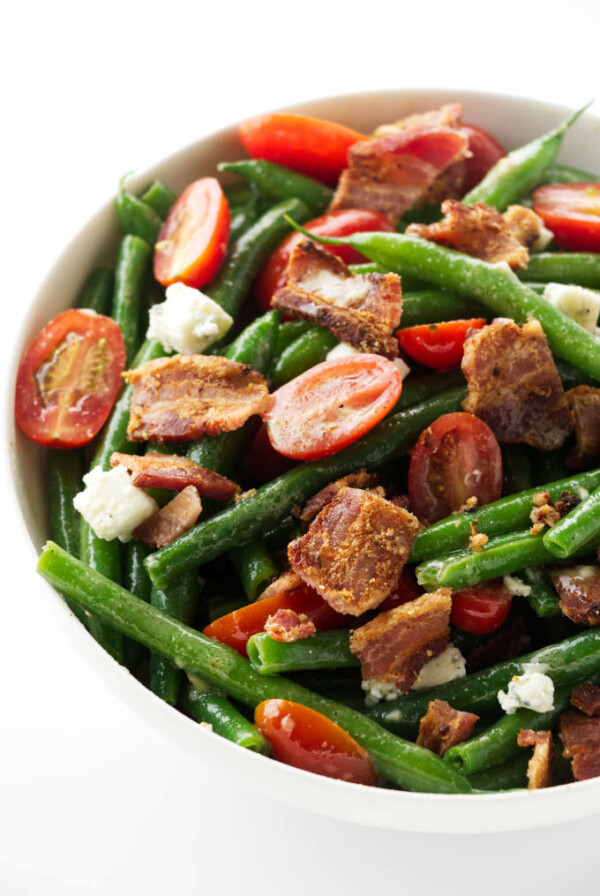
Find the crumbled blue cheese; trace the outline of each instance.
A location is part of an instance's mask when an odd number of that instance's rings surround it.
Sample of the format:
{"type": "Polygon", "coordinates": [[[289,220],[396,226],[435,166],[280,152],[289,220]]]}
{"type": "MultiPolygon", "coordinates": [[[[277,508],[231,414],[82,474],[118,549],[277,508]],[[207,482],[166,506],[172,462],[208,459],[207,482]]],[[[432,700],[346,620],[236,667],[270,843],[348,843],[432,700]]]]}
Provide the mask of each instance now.
{"type": "Polygon", "coordinates": [[[132,485],[127,471],[124,466],[117,466],[108,471],[104,471],[99,467],[95,467],[82,478],[86,488],[77,494],[73,500],[74,507],[82,516],[99,538],[110,541],[116,538],[125,543],[130,540],[134,529],[158,510],[157,502],[142,489],[132,485]]]}
{"type": "Polygon", "coordinates": [[[590,332],[595,333],[600,313],[600,294],[596,291],[575,285],[555,283],[548,283],[544,289],[543,296],[548,302],[590,332]]]}
{"type": "Polygon", "coordinates": [[[232,318],[215,302],[199,290],[189,287],[182,283],[175,283],[167,288],[165,301],[152,307],[149,313],[150,321],[146,338],[158,340],[167,352],[174,351],[183,354],[198,354],[226,335],[233,322],[232,318]]]}
{"type": "MultiPolygon", "coordinates": [[[[341,357],[359,354],[362,353],[357,349],[349,344],[341,342],[329,351],[326,357],[326,360],[333,360],[341,357]]],[[[403,380],[404,380],[410,371],[410,369],[406,363],[400,358],[397,358],[392,361],[397,368],[403,380]]]]}
{"type": "Polygon", "coordinates": [[[447,648],[439,655],[424,665],[420,671],[417,679],[410,689],[416,691],[440,685],[466,676],[466,662],[459,649],[450,643],[447,648]]]}
{"type": "Polygon", "coordinates": [[[366,692],[365,703],[366,706],[372,706],[376,704],[380,701],[390,701],[395,699],[401,695],[394,683],[379,681],[375,679],[364,679],[361,684],[362,690],[366,692]]]}
{"type": "Polygon", "coordinates": [[[531,591],[531,586],[522,581],[521,579],[515,576],[507,575],[503,578],[503,585],[509,593],[514,596],[521,596],[526,597],[530,595],[531,591]]]}
{"type": "Polygon", "coordinates": [[[531,248],[532,251],[537,252],[543,251],[552,242],[554,235],[545,225],[540,216],[536,215],[538,219],[540,231],[537,239],[531,248]]]}
{"type": "Polygon", "coordinates": [[[554,684],[551,678],[545,674],[547,666],[537,663],[525,663],[523,667],[523,673],[512,678],[508,685],[508,691],[498,691],[498,699],[503,711],[511,715],[519,709],[529,709],[539,713],[551,711],[554,707],[554,684]]]}

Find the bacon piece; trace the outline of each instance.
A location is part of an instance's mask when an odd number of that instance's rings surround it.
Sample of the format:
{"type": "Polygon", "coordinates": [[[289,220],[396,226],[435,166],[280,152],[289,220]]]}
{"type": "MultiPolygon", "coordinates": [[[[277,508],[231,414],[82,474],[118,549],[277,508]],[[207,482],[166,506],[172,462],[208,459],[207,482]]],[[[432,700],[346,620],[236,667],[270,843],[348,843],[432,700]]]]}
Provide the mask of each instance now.
{"type": "Polygon", "coordinates": [[[348,208],[367,208],[385,214],[395,225],[404,212],[421,202],[438,176],[452,164],[468,155],[468,137],[458,129],[427,124],[415,127],[395,128],[380,136],[354,144],[348,151],[349,167],[342,172],[337,189],[330,207],[330,211],[348,208]]]}
{"type": "Polygon", "coordinates": [[[268,389],[264,378],[250,367],[221,357],[198,355],[176,355],[150,361],[135,370],[127,371],[123,376],[132,386],[132,397],[127,435],[131,441],[152,441],[160,443],[195,440],[206,434],[213,435],[239,429],[251,415],[263,413],[270,403],[268,389]]]}
{"type": "Polygon", "coordinates": [[[149,452],[142,456],[125,454],[114,452],[110,459],[111,466],[123,465],[131,474],[131,485],[142,488],[155,488],[173,490],[180,490],[193,485],[201,495],[218,500],[229,500],[240,492],[240,487],[229,479],[180,455],[165,455],[155,452],[149,452]]]}
{"type": "Polygon", "coordinates": [[[506,261],[512,269],[527,267],[529,255],[527,250],[516,238],[501,214],[494,208],[483,203],[478,203],[468,206],[454,199],[447,199],[442,204],[443,220],[429,225],[414,223],[405,228],[407,233],[429,240],[491,263],[506,261]]]}
{"type": "Polygon", "coordinates": [[[412,130],[426,126],[435,127],[441,127],[454,129],[460,126],[463,109],[461,104],[455,103],[445,105],[438,109],[412,114],[392,123],[378,126],[371,136],[376,137],[399,131],[412,130]]]}
{"type": "Polygon", "coordinates": [[[265,632],[273,639],[280,642],[290,642],[314,636],[316,629],[315,624],[309,620],[305,613],[299,614],[291,609],[278,609],[274,614],[268,617],[264,627],[265,632]]]}
{"type": "Polygon", "coordinates": [[[474,647],[466,657],[466,667],[469,674],[510,659],[521,656],[526,653],[531,644],[531,639],[522,617],[517,617],[497,632],[487,641],[474,647]]]}
{"type": "Polygon", "coordinates": [[[197,490],[194,486],[187,486],[168,503],[136,528],[133,532],[134,538],[145,543],[154,549],[158,549],[170,543],[193,527],[196,523],[202,508],[201,500],[197,490]]]}
{"type": "Polygon", "coordinates": [[[550,578],[559,596],[562,613],[578,625],[597,626],[600,622],[600,566],[579,564],[575,566],[561,567],[556,567],[549,570],[550,578]]]}
{"type": "Polygon", "coordinates": [[[411,514],[377,495],[354,488],[346,488],[318,514],[304,535],[289,544],[288,552],[291,568],[319,593],[323,599],[339,612],[356,616],[379,605],[393,589],[407,559],[419,529],[418,520],[411,514]]]}
{"type": "Polygon", "coordinates": [[[443,756],[448,749],[466,740],[471,736],[473,728],[479,717],[475,714],[457,710],[445,701],[437,699],[429,702],[427,711],[420,721],[417,744],[443,756]]]}
{"type": "Polygon", "coordinates": [[[520,205],[510,205],[502,216],[506,224],[518,242],[529,251],[536,247],[542,235],[542,230],[543,222],[533,210],[520,205]]]}
{"type": "Polygon", "coordinates": [[[310,521],[345,488],[349,487],[363,489],[367,489],[374,485],[377,477],[373,474],[369,474],[363,469],[356,473],[352,473],[333,482],[321,489],[318,493],[311,497],[303,508],[293,511],[294,515],[302,521],[310,521]]]}
{"type": "Polygon", "coordinates": [[[310,241],[301,241],[294,249],[287,266],[287,283],[276,292],[272,299],[272,306],[325,327],[338,339],[362,351],[380,354],[392,359],[398,355],[398,342],[393,334],[400,321],[402,302],[400,278],[395,274],[372,273],[352,276],[347,266],[341,259],[310,241]]]}
{"type": "Polygon", "coordinates": [[[593,467],[600,463],[600,388],[585,385],[581,385],[567,391],[566,396],[572,415],[575,432],[575,446],[568,454],[565,461],[568,466],[575,469],[584,469],[593,467]]]}
{"type": "Polygon", "coordinates": [[[553,763],[554,759],[553,746],[553,740],[551,731],[534,731],[530,729],[521,729],[518,734],[517,742],[520,747],[534,747],[533,754],[529,761],[527,769],[528,789],[533,790],[551,786],[553,778],[553,763]]]}
{"type": "Polygon", "coordinates": [[[571,703],[573,707],[579,710],[589,717],[600,717],[600,688],[590,682],[588,682],[578,686],[571,694],[571,703]]]}
{"type": "Polygon", "coordinates": [[[553,450],[563,444],[572,428],[571,416],[560,378],[544,333],[538,321],[532,320],[524,324],[516,324],[513,320],[499,318],[481,329],[470,333],[465,340],[462,370],[467,380],[468,394],[462,405],[463,410],[476,415],[486,423],[501,442],[514,443],[523,442],[540,450],[553,450]]]}
{"type": "Polygon", "coordinates": [[[292,592],[304,584],[302,579],[296,572],[288,571],[282,574],[271,582],[258,597],[259,601],[267,598],[276,597],[292,592]]]}
{"type": "Polygon", "coordinates": [[[451,603],[450,588],[442,588],[432,593],[426,593],[416,599],[379,614],[372,620],[354,631],[350,639],[350,649],[361,661],[363,679],[374,679],[394,684],[405,694],[415,682],[422,667],[445,650],[448,644],[451,603]]]}
{"type": "Polygon", "coordinates": [[[585,780],[600,775],[600,718],[590,718],[582,713],[575,710],[569,710],[560,717],[559,734],[563,744],[563,756],[572,759],[572,770],[575,780],[585,780]]]}

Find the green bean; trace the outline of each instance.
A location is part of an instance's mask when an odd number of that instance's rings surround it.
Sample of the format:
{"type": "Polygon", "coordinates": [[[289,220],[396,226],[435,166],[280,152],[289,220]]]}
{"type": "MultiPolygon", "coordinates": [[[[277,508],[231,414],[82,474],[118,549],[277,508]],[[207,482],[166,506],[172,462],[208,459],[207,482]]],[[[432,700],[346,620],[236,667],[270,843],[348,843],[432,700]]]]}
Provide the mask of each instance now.
{"type": "Polygon", "coordinates": [[[282,323],[279,328],[274,354],[275,361],[287,347],[299,337],[303,335],[314,326],[310,321],[304,320],[295,320],[282,323]]]}
{"type": "Polygon", "coordinates": [[[548,581],[543,569],[539,568],[528,568],[519,573],[531,590],[525,598],[538,617],[543,618],[551,618],[561,615],[559,599],[555,589],[548,581]]]}
{"type": "Polygon", "coordinates": [[[562,461],[563,449],[549,451],[532,451],[535,461],[537,478],[543,481],[555,481],[565,477],[569,473],[562,461]]]}
{"type": "Polygon", "coordinates": [[[84,285],[77,299],[77,307],[92,310],[100,314],[106,315],[110,314],[112,304],[114,289],[114,272],[107,268],[97,268],[91,272],[84,285]]]}
{"type": "Polygon", "coordinates": [[[502,445],[503,483],[503,493],[508,495],[520,492],[530,488],[534,480],[531,460],[526,446],[517,444],[502,445]]]}
{"type": "Polygon", "coordinates": [[[121,329],[127,353],[127,363],[131,362],[133,356],[139,347],[141,308],[143,289],[151,254],[151,249],[147,242],[135,236],[126,235],[121,244],[117,266],[112,311],[112,316],[121,329]]]}
{"type": "Polygon", "coordinates": [[[119,189],[116,200],[116,208],[120,223],[125,234],[132,235],[153,246],[157,239],[162,225],[162,219],[150,206],[124,189],[119,189]]]}
{"type": "Polygon", "coordinates": [[[426,401],[450,389],[464,387],[464,377],[461,371],[458,369],[441,373],[429,373],[417,375],[411,375],[404,381],[402,391],[392,413],[396,412],[426,401]]]}
{"type": "Polygon", "coordinates": [[[277,698],[293,700],[320,712],[341,726],[368,751],[379,774],[404,789],[432,792],[471,792],[471,787],[464,776],[432,752],[390,734],[364,715],[320,696],[287,679],[276,676],[263,676],[255,672],[244,658],[233,649],[190,628],[145,603],[104,577],[98,575],[50,541],[45,547],[38,563],[38,572],[51,584],[128,635],[134,637],[154,652],[160,653],[187,672],[200,676],[209,685],[222,690],[231,698],[251,707],[267,699],[277,698]]]}
{"type": "Polygon", "coordinates": [[[503,763],[468,776],[468,780],[476,791],[494,791],[520,789],[527,787],[527,769],[531,754],[531,750],[526,750],[521,748],[519,752],[503,763]]]}
{"type": "Polygon", "coordinates": [[[266,755],[270,752],[269,744],[257,728],[248,721],[231,703],[228,699],[220,694],[198,691],[190,684],[185,691],[183,703],[184,707],[190,716],[197,722],[211,725],[214,732],[240,746],[253,751],[266,755]]]}
{"type": "MultiPolygon", "coordinates": [[[[405,294],[420,292],[427,292],[431,290],[431,284],[424,280],[414,277],[410,277],[406,275],[402,275],[401,281],[402,289],[405,294]]],[[[376,272],[379,273],[387,273],[386,268],[374,262],[365,262],[365,263],[349,265],[349,270],[354,274],[363,274],[376,272]]],[[[460,297],[462,302],[466,301],[464,297],[460,297]]]]}
{"type": "MultiPolygon", "coordinates": [[[[150,601],[151,605],[173,618],[186,624],[190,624],[195,612],[198,595],[198,576],[192,571],[180,577],[177,582],[164,591],[152,587],[150,601]]],[[[174,706],[178,702],[181,684],[181,670],[169,660],[160,654],[152,653],[150,659],[150,687],[153,692],[167,703],[174,706]]]]}
{"type": "Polygon", "coordinates": [[[587,107],[586,106],[576,112],[552,131],[513,151],[499,160],[485,176],[482,181],[463,197],[462,202],[468,204],[483,202],[493,206],[503,212],[507,207],[532,190],[539,182],[547,168],[553,164],[562,142],[563,136],[587,107]]]}
{"type": "Polygon", "coordinates": [[[429,224],[437,222],[441,219],[442,215],[440,204],[428,204],[413,208],[404,213],[398,222],[397,230],[402,233],[408,225],[412,223],[418,223],[429,224]]]}
{"type": "Polygon", "coordinates": [[[159,181],[154,181],[141,196],[141,202],[150,207],[152,211],[162,219],[166,219],[171,209],[177,198],[176,194],[172,192],[169,188],[159,181]]]}
{"type": "Polygon", "coordinates": [[[233,594],[223,595],[215,599],[206,602],[206,606],[208,613],[209,621],[212,622],[239,609],[247,604],[246,596],[241,594],[233,594]]]}
{"type": "MultiPolygon", "coordinates": [[[[527,267],[519,271],[517,275],[521,281],[537,281],[545,283],[552,282],[574,284],[585,287],[600,289],[600,254],[594,253],[572,252],[545,252],[532,254],[529,259],[527,267]]],[[[575,365],[576,360],[570,358],[575,365]]]]}
{"type": "MultiPolygon", "coordinates": [[[[46,457],[46,477],[50,507],[50,530],[51,538],[67,551],[75,556],[80,555],[80,517],[73,507],[73,498],[82,488],[82,455],[78,449],[66,450],[50,449],[46,457]]],[[[68,605],[71,610],[84,625],[88,625],[88,614],[77,605],[69,601],[68,605]]]]}
{"type": "Polygon", "coordinates": [[[278,200],[299,199],[308,207],[313,214],[325,209],[329,204],[333,196],[333,190],[318,181],[287,168],[264,160],[242,160],[235,162],[223,162],[218,165],[218,170],[232,172],[245,178],[255,185],[264,193],[278,200]]]}
{"type": "Polygon", "coordinates": [[[348,629],[339,631],[318,631],[311,637],[289,642],[281,642],[271,638],[267,632],[261,632],[250,637],[247,644],[248,659],[254,669],[262,674],[269,675],[279,673],[305,670],[349,668],[360,665],[358,658],[350,651],[348,629]]]}
{"type": "Polygon", "coordinates": [[[260,211],[256,203],[252,202],[246,205],[236,207],[231,210],[231,219],[229,241],[230,246],[234,244],[257,220],[260,214],[260,211]]]}
{"type": "MultiPolygon", "coordinates": [[[[109,578],[117,584],[121,584],[121,569],[119,545],[118,540],[106,541],[97,536],[82,517],[81,522],[80,547],[80,557],[82,562],[98,573],[109,578]]],[[[89,628],[90,632],[97,642],[119,663],[124,663],[125,657],[124,642],[122,634],[97,615],[91,615],[89,621],[89,628]]]]}
{"type": "Polygon", "coordinates": [[[461,319],[484,318],[489,316],[488,310],[481,304],[458,294],[436,290],[421,290],[423,291],[403,293],[401,328],[461,319]]]}
{"type": "Polygon", "coordinates": [[[553,556],[563,559],[570,557],[592,542],[600,533],[600,487],[586,498],[544,534],[543,538],[545,546],[553,556]]]}
{"type": "Polygon", "coordinates": [[[326,359],[328,353],[338,344],[338,340],[326,330],[318,326],[313,326],[308,331],[301,335],[286,348],[277,359],[272,371],[272,380],[275,387],[281,386],[312,367],[326,359]]]}
{"type": "Polygon", "coordinates": [[[257,490],[244,500],[227,508],[148,558],[147,565],[151,578],[158,587],[163,587],[183,572],[194,568],[272,528],[288,516],[294,506],[304,503],[308,498],[334,479],[364,467],[372,469],[401,455],[416,439],[422,430],[442,414],[457,410],[465,393],[463,389],[446,392],[424,403],[390,416],[355,444],[322,460],[301,464],[257,490]]]}
{"type": "MultiPolygon", "coordinates": [[[[143,562],[150,552],[150,548],[142,542],[133,539],[126,544],[125,559],[123,566],[123,586],[130,592],[146,602],[150,602],[151,582],[143,562]]],[[[134,675],[140,663],[147,655],[145,648],[136,641],[125,639],[124,650],[125,664],[134,675]]]]}
{"type": "Polygon", "coordinates": [[[239,183],[228,184],[223,187],[223,191],[228,201],[229,206],[231,210],[250,203],[256,200],[259,194],[256,186],[252,183],[238,182],[239,183]]]}
{"type": "Polygon", "coordinates": [[[256,539],[238,547],[230,552],[230,558],[246,594],[249,602],[255,601],[265,588],[278,575],[278,569],[267,547],[262,541],[256,539]]]}
{"type": "Polygon", "coordinates": [[[550,184],[562,184],[596,182],[600,179],[596,176],[585,171],[568,166],[559,164],[555,164],[548,168],[542,176],[539,182],[539,186],[550,184]]]}
{"type": "MultiPolygon", "coordinates": [[[[533,497],[537,492],[548,491],[552,502],[558,500],[565,490],[578,495],[582,488],[589,492],[600,486],[600,468],[552,482],[540,485],[514,495],[510,495],[490,504],[485,505],[477,509],[478,529],[490,537],[513,532],[528,525],[533,504],[533,497]]],[[[420,531],[414,544],[410,558],[413,563],[435,557],[467,546],[471,532],[470,525],[473,521],[473,513],[456,513],[420,531]]]]}

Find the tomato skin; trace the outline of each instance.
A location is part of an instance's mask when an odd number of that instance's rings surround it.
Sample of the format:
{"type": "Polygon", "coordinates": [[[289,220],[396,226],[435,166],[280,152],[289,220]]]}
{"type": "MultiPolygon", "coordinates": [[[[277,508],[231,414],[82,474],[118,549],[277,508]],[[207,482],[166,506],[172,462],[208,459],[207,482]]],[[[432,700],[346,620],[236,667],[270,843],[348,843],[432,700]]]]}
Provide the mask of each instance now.
{"type": "Polygon", "coordinates": [[[20,363],[16,383],[15,412],[18,425],[29,438],[41,445],[54,448],[73,448],[88,444],[98,432],[108,417],[121,386],[121,375],[125,367],[126,351],[120,328],[112,319],[88,310],[72,309],[61,313],[44,326],[25,351],[20,363]],[[78,387],[82,381],[89,387],[87,391],[80,391],[78,387]]]}
{"type": "Polygon", "coordinates": [[[512,601],[512,597],[503,585],[501,580],[492,580],[473,587],[459,590],[452,595],[452,607],[450,621],[456,627],[473,634],[486,634],[496,631],[505,621],[509,613],[512,601]]]}
{"type": "Polygon", "coordinates": [[[501,496],[502,484],[502,460],[498,441],[487,425],[478,418],[468,413],[457,412],[441,416],[422,433],[412,453],[408,475],[408,486],[411,509],[422,523],[431,524],[458,510],[468,498],[474,496],[478,498],[478,507],[496,500],[501,496]]]}
{"type": "Polygon", "coordinates": [[[464,342],[469,329],[480,329],[486,325],[486,319],[470,319],[415,326],[403,329],[397,331],[397,338],[402,349],[412,359],[430,368],[437,370],[448,370],[459,367],[463,358],[464,342]]]}
{"type": "Polygon", "coordinates": [[[402,389],[402,378],[395,364],[379,355],[365,353],[337,358],[317,365],[290,381],[272,394],[272,406],[263,418],[267,424],[270,441],[275,450],[287,457],[302,460],[316,459],[328,456],[355,442],[378,423],[396,404],[402,389]]]}
{"type": "Polygon", "coordinates": [[[560,248],[588,252],[600,252],[600,183],[590,182],[570,184],[550,184],[537,189],[533,195],[533,209],[541,218],[554,235],[554,240],[560,248]]]}
{"type": "Polygon", "coordinates": [[[394,589],[377,608],[378,612],[383,612],[392,609],[416,599],[423,594],[423,590],[418,584],[415,576],[412,570],[404,568],[401,573],[397,584],[394,589]]]}
{"type": "Polygon", "coordinates": [[[377,783],[377,774],[368,753],[339,726],[320,713],[301,704],[281,699],[271,699],[260,703],[255,710],[255,723],[265,738],[270,742],[272,758],[298,768],[318,774],[350,782],[373,786],[377,783]]]}
{"type": "MultiPolygon", "coordinates": [[[[378,212],[361,209],[345,209],[323,215],[304,225],[311,233],[324,236],[347,236],[358,232],[377,231],[393,232],[394,228],[390,221],[378,212]]],[[[296,232],[287,236],[273,252],[262,269],[254,285],[254,295],[259,306],[265,311],[270,310],[272,297],[275,291],[286,284],[286,270],[289,259],[295,246],[305,238],[303,234],[296,232]]],[[[347,264],[361,263],[367,259],[350,246],[326,246],[328,250],[338,256],[347,264]]]]}
{"type": "Polygon", "coordinates": [[[465,194],[474,188],[497,162],[506,155],[504,148],[490,133],[479,127],[468,124],[461,124],[460,129],[467,134],[469,141],[469,150],[473,155],[465,160],[466,176],[464,186],[465,194]]]}
{"type": "Polygon", "coordinates": [[[364,135],[346,126],[300,114],[284,113],[274,113],[251,118],[239,124],[239,133],[242,144],[251,157],[276,163],[331,184],[336,182],[341,172],[347,165],[347,151],[356,141],[367,139],[364,135]]]}
{"type": "Polygon", "coordinates": [[[226,253],[230,230],[230,216],[228,203],[217,178],[206,177],[192,183],[184,190],[175,203],[164,222],[155,245],[154,260],[154,276],[164,287],[180,281],[191,287],[201,288],[211,281],[218,271],[226,253]]]}

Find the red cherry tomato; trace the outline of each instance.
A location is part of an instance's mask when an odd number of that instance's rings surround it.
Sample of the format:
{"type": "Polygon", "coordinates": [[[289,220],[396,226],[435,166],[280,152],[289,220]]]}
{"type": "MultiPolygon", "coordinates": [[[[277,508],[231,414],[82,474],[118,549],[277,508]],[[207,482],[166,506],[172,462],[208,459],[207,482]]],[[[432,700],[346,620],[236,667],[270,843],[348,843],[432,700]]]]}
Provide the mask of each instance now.
{"type": "Polygon", "coordinates": [[[58,315],[43,328],[26,350],[22,358],[17,376],[15,404],[17,422],[26,435],[39,444],[55,448],[79,447],[90,442],[98,432],[106,420],[119,391],[126,358],[125,346],[120,329],[112,319],[88,310],[67,310],[58,315]]]}
{"type": "Polygon", "coordinates": [[[263,631],[267,619],[279,609],[291,609],[299,614],[304,613],[318,630],[345,628],[351,624],[356,624],[356,619],[336,612],[309,585],[302,585],[290,592],[256,601],[215,620],[204,629],[204,634],[230,646],[246,657],[246,642],[253,635],[263,631]]]}
{"type": "Polygon", "coordinates": [[[343,125],[298,114],[277,113],[253,117],[239,124],[239,133],[242,144],[250,156],[279,164],[328,183],[335,183],[341,172],[347,165],[347,151],[356,141],[368,139],[356,131],[343,125]]]}
{"type": "Polygon", "coordinates": [[[264,484],[278,477],[296,466],[297,462],[275,451],[270,442],[267,427],[263,423],[258,430],[247,451],[242,461],[242,466],[245,476],[253,486],[264,484]]]}
{"type": "MultiPolygon", "coordinates": [[[[347,209],[326,214],[304,225],[312,233],[324,236],[347,236],[358,232],[379,231],[394,231],[394,227],[387,218],[378,212],[360,209],[347,209]]],[[[294,232],[284,239],[271,255],[262,269],[254,285],[254,294],[257,302],[263,310],[268,311],[271,306],[271,298],[275,291],[286,283],[286,268],[294,247],[305,238],[300,232],[294,232]]],[[[367,259],[350,246],[326,246],[327,249],[335,254],[348,264],[361,263],[367,259]]]]}
{"type": "Polygon", "coordinates": [[[378,607],[378,612],[386,611],[416,599],[423,594],[423,590],[417,583],[414,573],[409,568],[404,568],[394,589],[378,607]]]}
{"type": "Polygon", "coordinates": [[[377,774],[368,753],[338,725],[319,712],[289,700],[271,699],[260,703],[255,710],[255,723],[270,745],[273,758],[279,761],[310,772],[354,783],[376,785],[377,774]]]}
{"type": "Polygon", "coordinates": [[[408,476],[409,495],[411,508],[422,523],[431,524],[458,510],[470,496],[478,497],[478,506],[494,501],[501,497],[502,481],[502,461],[498,441],[488,426],[478,418],[468,413],[457,412],[441,416],[422,433],[412,453],[408,476]]]}
{"type": "Polygon", "coordinates": [[[326,457],[353,443],[372,428],[392,409],[399,397],[402,389],[401,375],[393,363],[379,355],[365,353],[342,357],[319,364],[292,380],[273,393],[271,409],[264,415],[271,443],[275,450],[287,457],[304,460],[326,457]]]}
{"type": "Polygon", "coordinates": [[[551,184],[537,189],[533,195],[533,209],[541,218],[554,235],[554,241],[562,248],[587,252],[600,252],[600,183],[595,182],[567,184],[551,184]]]}
{"type": "Polygon", "coordinates": [[[501,580],[492,580],[470,588],[460,590],[454,593],[452,597],[451,623],[462,630],[475,634],[486,634],[497,630],[503,623],[507,617],[511,606],[512,596],[503,585],[501,580]]]}
{"type": "Polygon", "coordinates": [[[466,170],[466,178],[464,186],[465,193],[474,188],[494,165],[506,154],[504,149],[498,141],[488,132],[474,125],[465,124],[460,126],[461,131],[466,132],[469,139],[469,150],[473,155],[465,160],[466,170]]]}
{"type": "Polygon", "coordinates": [[[470,319],[422,325],[402,329],[397,331],[397,338],[402,349],[412,359],[430,368],[438,370],[448,370],[460,366],[463,355],[464,343],[467,332],[471,329],[480,329],[486,325],[485,319],[470,319]]]}
{"type": "Polygon", "coordinates": [[[230,229],[230,215],[227,201],[219,183],[215,178],[207,177],[191,183],[177,199],[161,228],[154,251],[154,275],[157,281],[166,286],[179,281],[191,287],[200,288],[212,280],[220,267],[226,252],[230,229]]]}

